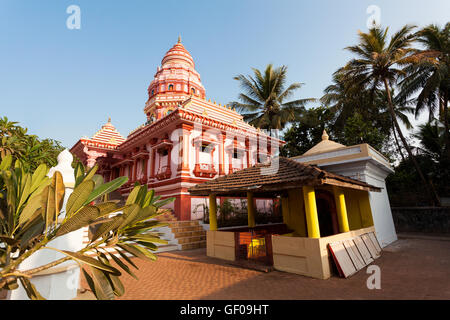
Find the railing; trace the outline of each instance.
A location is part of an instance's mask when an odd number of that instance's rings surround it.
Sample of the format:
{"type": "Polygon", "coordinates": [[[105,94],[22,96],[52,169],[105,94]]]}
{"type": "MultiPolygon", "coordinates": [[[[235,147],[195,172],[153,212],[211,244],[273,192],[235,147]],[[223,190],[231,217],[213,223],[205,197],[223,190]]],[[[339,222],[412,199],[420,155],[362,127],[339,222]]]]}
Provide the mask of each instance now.
{"type": "Polygon", "coordinates": [[[169,165],[168,167],[167,165],[159,168],[157,174],[156,173],[156,178],[159,180],[167,179],[170,178],[171,174],[171,170],[169,165]]]}
{"type": "Polygon", "coordinates": [[[236,260],[247,260],[262,263],[268,265],[273,265],[271,238],[271,234],[267,234],[264,232],[251,230],[248,232],[235,232],[236,254],[236,260]]]}
{"type": "Polygon", "coordinates": [[[213,164],[203,163],[197,163],[195,166],[195,167],[193,172],[195,176],[200,177],[206,177],[211,178],[213,177],[217,174],[217,170],[216,172],[213,164]]]}

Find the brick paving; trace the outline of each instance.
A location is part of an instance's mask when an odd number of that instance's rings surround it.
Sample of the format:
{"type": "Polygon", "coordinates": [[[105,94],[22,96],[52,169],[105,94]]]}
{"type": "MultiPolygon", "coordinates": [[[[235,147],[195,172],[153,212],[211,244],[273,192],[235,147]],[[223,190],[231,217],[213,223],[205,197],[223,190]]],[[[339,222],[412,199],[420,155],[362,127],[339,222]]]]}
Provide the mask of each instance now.
{"type": "MultiPolygon", "coordinates": [[[[364,269],[348,279],[343,279],[336,276],[326,280],[318,280],[298,275],[275,271],[267,273],[236,267],[218,259],[206,257],[206,249],[160,253],[156,262],[150,262],[134,259],[139,268],[135,273],[139,277],[137,281],[125,273],[122,277],[126,290],[126,294],[118,299],[138,300],[145,299],[184,300],[219,299],[229,300],[240,299],[450,299],[450,241],[423,239],[400,239],[383,250],[382,256],[373,263],[381,268],[381,290],[367,290],[366,281],[369,275],[364,269]]],[[[82,288],[88,288],[83,279],[82,288]]]]}

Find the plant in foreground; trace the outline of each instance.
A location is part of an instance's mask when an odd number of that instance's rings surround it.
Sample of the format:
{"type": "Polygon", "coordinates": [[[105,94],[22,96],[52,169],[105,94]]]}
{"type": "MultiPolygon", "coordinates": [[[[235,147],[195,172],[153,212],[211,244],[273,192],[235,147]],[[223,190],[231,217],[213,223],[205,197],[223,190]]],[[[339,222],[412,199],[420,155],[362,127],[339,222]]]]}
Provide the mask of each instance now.
{"type": "Polygon", "coordinates": [[[47,177],[48,169],[45,164],[40,165],[32,174],[25,171],[23,165],[18,161],[12,167],[12,158],[10,155],[3,158],[0,164],[0,289],[12,290],[17,289],[19,280],[30,299],[44,299],[29,279],[37,273],[72,259],[78,263],[92,291],[98,299],[111,299],[124,293],[124,288],[120,280],[120,269],[137,279],[131,267],[138,269],[128,255],[144,259],[155,260],[156,243],[168,243],[150,229],[166,225],[152,218],[164,213],[162,206],[174,200],[173,198],[158,201],[159,197],[154,196],[154,190],[148,190],[146,186],[136,185],[123,205],[119,205],[119,201],[108,200],[108,194],[127,182],[128,177],[120,177],[104,184],[102,177],[95,174],[97,170],[96,166],[86,172],[80,163],[75,169],[75,188],[68,198],[64,210],[63,205],[65,190],[62,175],[57,170],[51,179],[47,177]],[[91,230],[88,244],[81,250],[73,252],[50,247],[48,242],[87,226],[91,230]],[[44,249],[60,251],[65,257],[53,262],[28,270],[19,270],[20,264],[34,253],[44,249]],[[112,247],[123,260],[106,250],[112,247]],[[111,266],[113,261],[118,267],[111,266]]]}

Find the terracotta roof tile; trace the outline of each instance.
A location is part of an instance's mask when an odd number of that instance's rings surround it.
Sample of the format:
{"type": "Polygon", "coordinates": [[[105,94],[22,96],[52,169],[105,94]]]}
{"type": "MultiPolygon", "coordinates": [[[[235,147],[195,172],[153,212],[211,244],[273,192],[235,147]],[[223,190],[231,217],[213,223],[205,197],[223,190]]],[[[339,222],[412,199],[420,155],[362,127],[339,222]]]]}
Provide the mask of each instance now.
{"type": "Polygon", "coordinates": [[[190,188],[189,192],[195,195],[206,195],[209,193],[223,193],[242,192],[254,190],[255,192],[273,190],[282,190],[290,188],[294,186],[309,185],[321,185],[326,184],[335,185],[369,191],[380,191],[381,189],[358,180],[329,172],[312,165],[306,165],[296,161],[286,158],[281,157],[274,159],[270,164],[260,164],[197,185],[190,188]]]}

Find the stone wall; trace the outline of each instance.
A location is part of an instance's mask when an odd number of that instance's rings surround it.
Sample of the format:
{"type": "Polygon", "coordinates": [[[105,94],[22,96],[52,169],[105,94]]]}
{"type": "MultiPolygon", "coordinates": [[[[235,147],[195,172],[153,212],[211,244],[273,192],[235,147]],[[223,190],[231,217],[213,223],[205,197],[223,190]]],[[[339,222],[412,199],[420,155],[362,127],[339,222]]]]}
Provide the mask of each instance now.
{"type": "Polygon", "coordinates": [[[395,226],[397,232],[413,232],[436,233],[450,233],[450,207],[392,207],[392,213],[395,226]]]}

